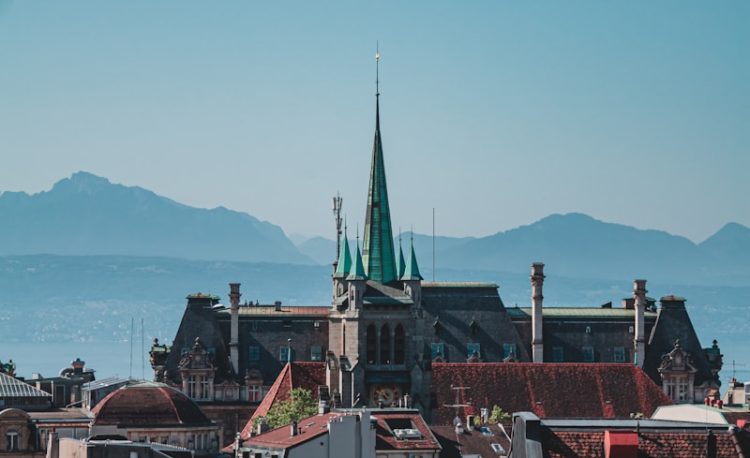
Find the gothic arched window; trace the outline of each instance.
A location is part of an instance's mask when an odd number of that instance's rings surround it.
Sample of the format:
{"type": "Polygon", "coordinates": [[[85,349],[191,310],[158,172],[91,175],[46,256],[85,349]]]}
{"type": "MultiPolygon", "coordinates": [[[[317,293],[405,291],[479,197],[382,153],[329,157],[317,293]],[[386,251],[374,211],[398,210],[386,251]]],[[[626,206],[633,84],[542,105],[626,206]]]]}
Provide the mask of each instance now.
{"type": "Polygon", "coordinates": [[[388,324],[384,324],[381,329],[380,340],[380,364],[391,364],[391,336],[390,329],[388,324]]]}
{"type": "Polygon", "coordinates": [[[404,364],[405,360],[405,332],[403,326],[399,323],[394,330],[394,364],[404,364]]]}
{"type": "Polygon", "coordinates": [[[368,326],[366,333],[366,360],[368,364],[376,364],[377,358],[377,334],[375,326],[372,324],[368,326]]]}

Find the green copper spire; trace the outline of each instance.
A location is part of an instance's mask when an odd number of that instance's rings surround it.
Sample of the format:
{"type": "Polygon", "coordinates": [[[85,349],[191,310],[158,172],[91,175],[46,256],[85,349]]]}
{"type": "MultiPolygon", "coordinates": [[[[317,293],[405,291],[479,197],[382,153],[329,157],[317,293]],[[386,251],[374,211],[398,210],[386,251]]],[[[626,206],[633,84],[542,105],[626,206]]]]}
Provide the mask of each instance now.
{"type": "MultiPolygon", "coordinates": [[[[380,283],[387,283],[397,279],[396,266],[388,198],[379,119],[379,93],[376,93],[376,126],[374,140],[367,206],[365,222],[363,252],[363,261],[369,278],[380,283]]],[[[375,57],[379,59],[379,54],[375,57]]]]}
{"type": "Polygon", "coordinates": [[[412,238],[410,258],[403,275],[402,274],[401,280],[424,280],[420,273],[419,270],[416,257],[413,242],[412,238]]]}
{"type": "Polygon", "coordinates": [[[401,238],[399,234],[399,254],[398,273],[398,277],[400,280],[403,276],[405,271],[406,266],[402,248],[401,243],[401,238]]]}
{"type": "Polygon", "coordinates": [[[341,246],[340,253],[337,264],[337,268],[334,274],[334,278],[345,278],[350,273],[352,265],[352,259],[350,253],[349,245],[347,236],[345,230],[343,242],[341,246]]]}
{"type": "Polygon", "coordinates": [[[355,258],[354,269],[350,273],[347,278],[347,280],[365,280],[367,279],[359,246],[359,241],[357,241],[357,246],[355,258]]]}

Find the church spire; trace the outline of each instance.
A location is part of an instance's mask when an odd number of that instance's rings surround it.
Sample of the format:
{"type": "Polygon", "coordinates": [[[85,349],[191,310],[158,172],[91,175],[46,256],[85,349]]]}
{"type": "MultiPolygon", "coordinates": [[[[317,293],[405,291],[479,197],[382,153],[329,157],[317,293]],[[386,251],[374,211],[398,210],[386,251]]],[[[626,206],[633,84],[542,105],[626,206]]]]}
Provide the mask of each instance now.
{"type": "Polygon", "coordinates": [[[403,277],[406,267],[401,241],[401,237],[400,228],[399,230],[399,256],[398,267],[397,278],[400,279],[403,277]]]}
{"type": "Polygon", "coordinates": [[[349,273],[350,273],[352,265],[352,259],[350,254],[350,250],[347,236],[345,228],[344,233],[343,243],[341,245],[340,252],[337,264],[335,273],[334,274],[334,278],[346,278],[349,273]]]}
{"type": "Polygon", "coordinates": [[[396,266],[388,198],[380,128],[379,105],[379,82],[378,68],[380,56],[379,50],[376,54],[376,124],[372,157],[364,235],[363,251],[362,255],[367,277],[382,284],[396,280],[396,266]]]}
{"type": "Polygon", "coordinates": [[[401,276],[401,280],[423,280],[423,278],[420,274],[415,253],[413,241],[413,234],[412,232],[411,245],[411,250],[410,254],[409,261],[406,265],[406,268],[402,277],[401,276]]]}

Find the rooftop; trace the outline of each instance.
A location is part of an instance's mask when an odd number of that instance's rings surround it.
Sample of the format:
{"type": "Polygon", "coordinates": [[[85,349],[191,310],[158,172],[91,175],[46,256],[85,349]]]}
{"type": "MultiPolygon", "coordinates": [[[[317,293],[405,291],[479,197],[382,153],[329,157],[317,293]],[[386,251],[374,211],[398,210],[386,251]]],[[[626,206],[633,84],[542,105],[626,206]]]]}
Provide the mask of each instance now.
{"type": "MultiPolygon", "coordinates": [[[[598,307],[543,307],[543,317],[555,319],[572,318],[584,318],[597,319],[620,320],[624,319],[633,320],[635,310],[621,307],[606,308],[598,307]]],[[[512,319],[531,319],[531,308],[527,307],[508,307],[506,310],[512,319]]],[[[645,317],[655,319],[657,315],[657,312],[645,311],[645,317]]]]}
{"type": "Polygon", "coordinates": [[[424,288],[489,288],[496,289],[499,287],[497,283],[479,282],[438,282],[422,281],[420,285],[424,288]]]}
{"type": "Polygon", "coordinates": [[[290,426],[286,425],[266,432],[260,435],[246,438],[244,443],[247,445],[263,446],[271,448],[286,449],[305,442],[328,432],[328,423],[334,418],[344,414],[338,413],[328,413],[315,415],[298,421],[298,434],[292,436],[290,433],[290,426]]]}
{"type": "MultiPolygon", "coordinates": [[[[250,305],[239,307],[238,311],[239,317],[248,316],[264,316],[275,317],[306,316],[326,316],[329,311],[329,307],[325,306],[281,306],[279,310],[275,305],[250,305]]],[[[230,316],[232,310],[228,308],[223,308],[215,310],[218,314],[230,316]]]]}
{"type": "Polygon", "coordinates": [[[481,407],[491,408],[496,404],[507,412],[531,411],[541,418],[560,417],[599,418],[629,418],[631,413],[642,413],[647,416],[651,415],[658,406],[671,404],[670,400],[663,392],[642,370],[631,364],[603,363],[432,363],[432,386],[437,398],[438,407],[433,423],[439,425],[450,425],[456,414],[455,404],[466,405],[460,415],[478,412],[481,407]]]}
{"type": "Polygon", "coordinates": [[[3,373],[0,373],[0,398],[51,398],[51,394],[38,389],[21,380],[3,373]]]}
{"type": "Polygon", "coordinates": [[[438,441],[417,410],[406,410],[393,409],[389,410],[373,411],[371,418],[376,421],[376,448],[378,451],[385,450],[439,450],[441,447],[438,441]],[[397,438],[397,430],[416,430],[419,434],[412,438],[397,438]]]}

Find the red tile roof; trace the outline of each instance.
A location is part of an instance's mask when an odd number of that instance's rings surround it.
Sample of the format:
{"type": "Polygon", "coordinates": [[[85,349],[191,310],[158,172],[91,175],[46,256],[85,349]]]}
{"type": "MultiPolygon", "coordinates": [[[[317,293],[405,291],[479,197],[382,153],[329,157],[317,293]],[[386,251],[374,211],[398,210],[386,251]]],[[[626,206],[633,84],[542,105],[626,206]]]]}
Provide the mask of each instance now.
{"type": "Polygon", "coordinates": [[[251,434],[253,421],[257,418],[262,417],[267,415],[269,410],[277,403],[289,399],[293,388],[302,388],[310,391],[314,397],[318,397],[318,387],[326,384],[325,373],[325,362],[293,362],[286,364],[242,431],[242,438],[246,440],[251,434]]]}
{"type": "Polygon", "coordinates": [[[438,441],[424,420],[418,412],[381,412],[373,411],[372,416],[376,421],[376,450],[439,450],[441,447],[438,441]],[[394,434],[393,429],[389,425],[389,420],[404,421],[411,423],[412,429],[416,429],[421,433],[422,439],[397,439],[394,434]]]}
{"type": "Polygon", "coordinates": [[[670,400],[654,382],[641,370],[631,364],[577,363],[432,363],[432,387],[438,401],[434,424],[450,425],[455,415],[455,408],[445,406],[456,404],[456,391],[450,387],[469,387],[458,400],[460,404],[472,405],[460,413],[461,417],[481,407],[490,407],[498,405],[507,412],[531,411],[541,418],[560,417],[593,418],[625,418],[638,411],[649,417],[658,406],[671,404],[670,400]]]}
{"type": "Polygon", "coordinates": [[[97,425],[118,425],[124,427],[155,426],[159,427],[172,426],[195,426],[212,425],[211,421],[206,417],[196,403],[181,392],[164,384],[148,382],[123,387],[108,394],[92,411],[94,418],[93,423],[97,425]]]}
{"type": "MultiPolygon", "coordinates": [[[[703,432],[683,432],[663,431],[661,432],[641,432],[638,436],[638,456],[652,458],[683,457],[690,458],[706,456],[707,434],[703,432]]],[[[546,455],[551,458],[560,457],[603,458],[605,454],[604,447],[605,432],[599,431],[559,431],[555,432],[546,430],[543,439],[543,447],[546,455]]],[[[717,458],[739,457],[732,438],[733,432],[715,432],[716,440],[717,458]]]]}
{"type": "Polygon", "coordinates": [[[245,446],[263,446],[271,448],[286,449],[308,441],[312,439],[328,432],[328,423],[334,417],[342,415],[338,413],[327,413],[325,414],[320,414],[303,419],[298,422],[298,434],[294,436],[291,435],[290,425],[286,425],[266,432],[260,435],[249,438],[245,440],[245,446]]]}

